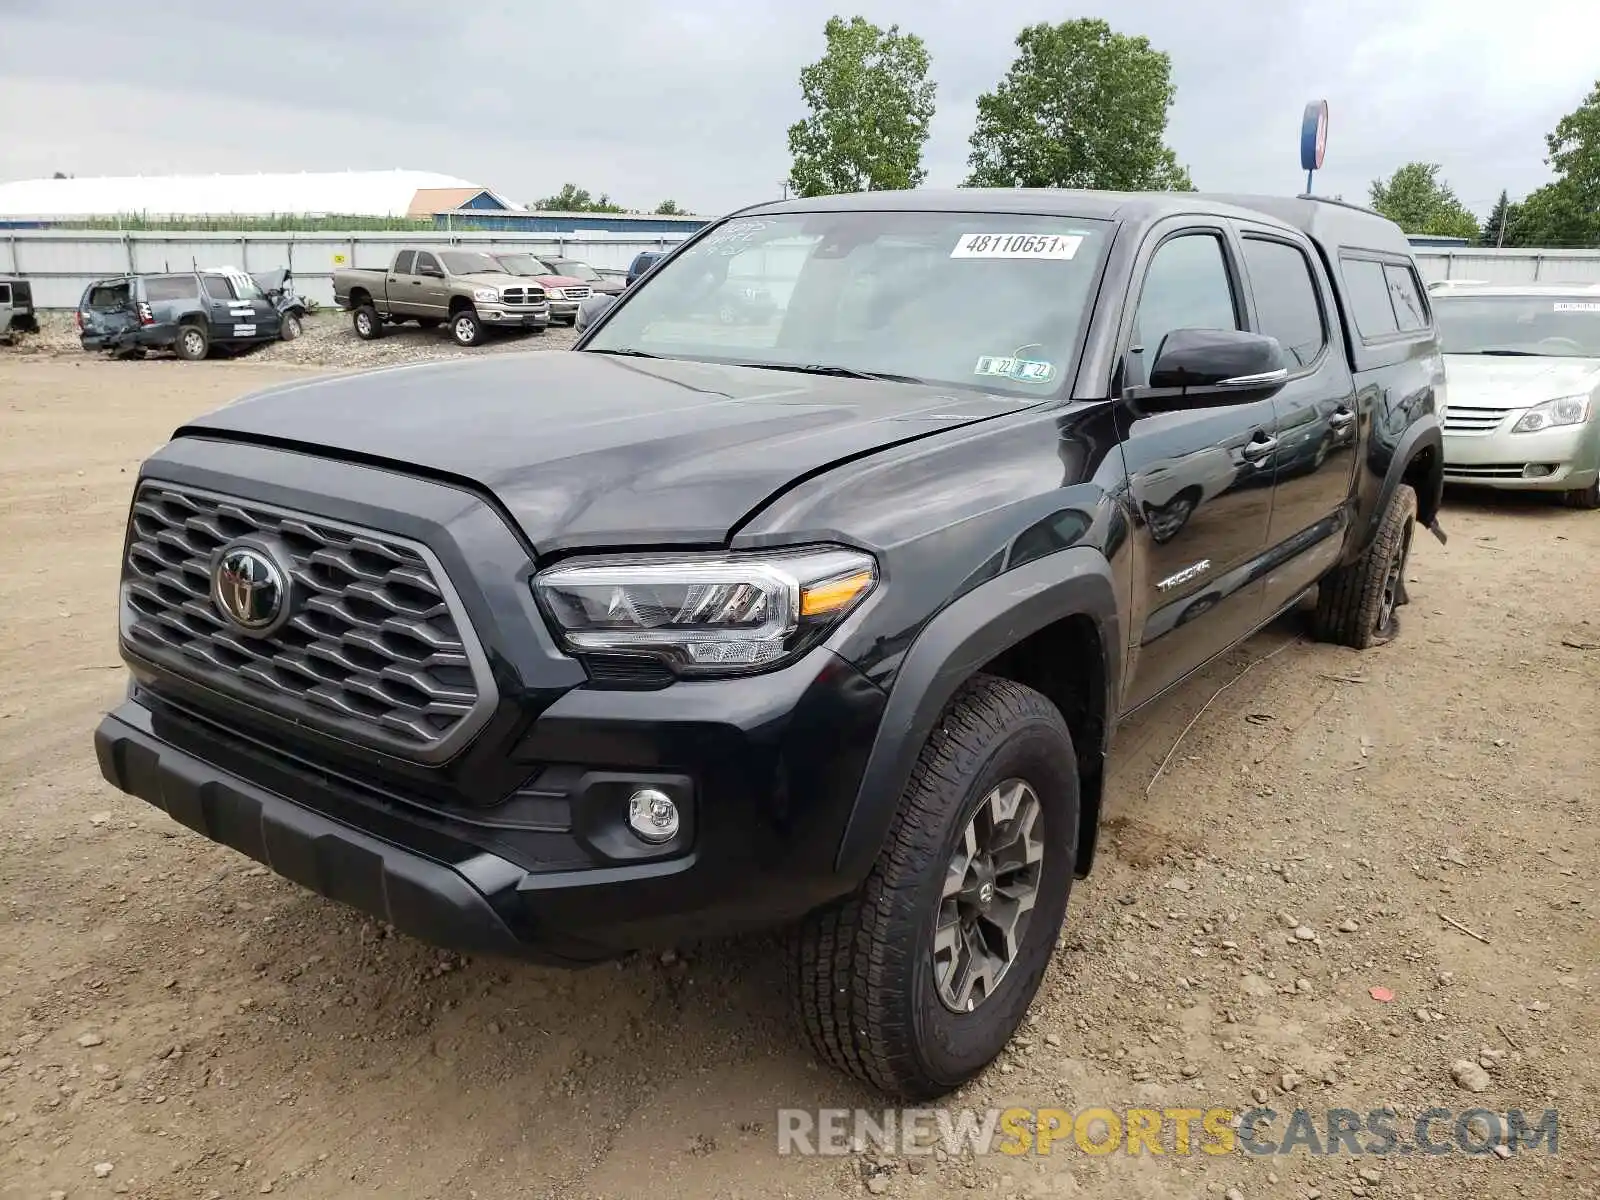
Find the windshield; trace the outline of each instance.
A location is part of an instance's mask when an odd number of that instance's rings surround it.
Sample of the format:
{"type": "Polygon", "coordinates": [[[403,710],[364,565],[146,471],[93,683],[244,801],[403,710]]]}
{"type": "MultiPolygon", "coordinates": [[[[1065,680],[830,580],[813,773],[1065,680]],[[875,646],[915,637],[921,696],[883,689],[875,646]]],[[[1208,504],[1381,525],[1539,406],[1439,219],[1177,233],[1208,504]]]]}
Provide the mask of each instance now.
{"type": "Polygon", "coordinates": [[[595,280],[600,278],[599,273],[586,263],[574,260],[551,260],[550,265],[555,273],[585,280],[595,280]]]}
{"type": "Polygon", "coordinates": [[[1037,396],[1051,392],[1067,378],[1097,269],[1113,228],[1108,222],[1075,218],[938,212],[827,212],[732,219],[655,269],[628,302],[616,309],[584,349],[768,366],[825,367],[1037,396]]]}
{"type": "Polygon", "coordinates": [[[532,276],[556,274],[546,262],[526,253],[497,255],[498,270],[518,276],[532,276]]]}
{"type": "Polygon", "coordinates": [[[505,272],[498,262],[487,253],[460,251],[442,251],[439,256],[448,273],[454,275],[479,274],[500,274],[505,272]]]}
{"type": "Polygon", "coordinates": [[[1545,295],[1539,296],[1434,296],[1433,300],[1443,351],[1448,354],[1489,354],[1502,353],[1557,357],[1600,358],[1600,297],[1545,295]]]}

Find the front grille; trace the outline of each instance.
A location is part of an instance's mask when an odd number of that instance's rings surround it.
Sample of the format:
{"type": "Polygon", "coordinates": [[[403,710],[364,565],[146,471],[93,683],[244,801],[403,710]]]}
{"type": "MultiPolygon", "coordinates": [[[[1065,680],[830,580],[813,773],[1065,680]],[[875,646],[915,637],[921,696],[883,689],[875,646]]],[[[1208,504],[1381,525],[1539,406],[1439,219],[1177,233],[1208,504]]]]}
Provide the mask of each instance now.
{"type": "Polygon", "coordinates": [[[1451,433],[1487,433],[1493,431],[1512,409],[1506,408],[1469,408],[1449,406],[1444,410],[1443,431],[1451,433]]]}
{"type": "Polygon", "coordinates": [[[537,304],[542,303],[547,299],[544,287],[514,287],[502,290],[502,298],[504,303],[513,305],[524,304],[537,304]]]}
{"type": "Polygon", "coordinates": [[[589,298],[592,294],[592,289],[589,285],[569,287],[561,289],[564,298],[568,300],[583,300],[589,298]]]}
{"type": "Polygon", "coordinates": [[[1525,477],[1525,464],[1461,465],[1447,463],[1444,469],[1446,475],[1454,477],[1476,479],[1521,479],[1525,477]]]}
{"type": "Polygon", "coordinates": [[[133,504],[123,578],[123,637],[135,653],[182,676],[292,721],[421,761],[436,761],[454,750],[480,727],[495,699],[486,659],[441,569],[426,549],[406,540],[252,502],[148,481],[140,486],[133,504]],[[212,596],[212,571],[225,546],[241,537],[269,550],[287,574],[289,616],[267,636],[252,636],[221,614],[212,596]]]}

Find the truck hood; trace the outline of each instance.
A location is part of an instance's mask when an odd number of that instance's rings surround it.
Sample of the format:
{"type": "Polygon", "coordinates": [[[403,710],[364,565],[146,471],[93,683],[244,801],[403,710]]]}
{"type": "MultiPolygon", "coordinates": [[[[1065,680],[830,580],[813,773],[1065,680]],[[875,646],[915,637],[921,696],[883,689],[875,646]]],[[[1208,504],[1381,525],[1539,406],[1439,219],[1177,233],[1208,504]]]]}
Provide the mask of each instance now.
{"type": "Polygon", "coordinates": [[[1464,354],[1444,356],[1448,393],[1448,404],[1453,407],[1502,409],[1526,407],[1556,398],[1587,393],[1600,382],[1600,360],[1582,358],[1532,357],[1464,354]]]}
{"type": "Polygon", "coordinates": [[[536,282],[548,288],[559,288],[587,286],[588,281],[575,277],[560,275],[537,275],[532,277],[536,282]]]}
{"type": "Polygon", "coordinates": [[[521,286],[522,277],[516,276],[506,272],[481,272],[452,277],[457,281],[476,286],[503,288],[510,286],[521,286]]]}
{"type": "Polygon", "coordinates": [[[882,448],[1025,409],[1038,402],[974,391],[668,360],[651,360],[583,352],[546,351],[393,368],[283,385],[244,398],[179,429],[174,436],[231,437],[424,473],[492,492],[540,553],[578,547],[721,543],[746,516],[794,482],[829,465],[882,448]]]}

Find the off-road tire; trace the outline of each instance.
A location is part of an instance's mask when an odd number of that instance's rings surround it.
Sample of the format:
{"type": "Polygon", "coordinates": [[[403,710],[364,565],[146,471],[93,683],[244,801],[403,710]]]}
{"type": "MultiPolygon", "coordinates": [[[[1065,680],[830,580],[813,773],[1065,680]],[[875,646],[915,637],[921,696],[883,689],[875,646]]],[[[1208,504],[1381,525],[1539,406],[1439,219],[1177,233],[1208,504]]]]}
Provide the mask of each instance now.
{"type": "Polygon", "coordinates": [[[188,361],[201,361],[208,357],[210,349],[209,335],[203,325],[191,323],[180,326],[176,340],[173,344],[174,353],[181,359],[188,361]]]}
{"type": "Polygon", "coordinates": [[[452,339],[461,347],[474,347],[480,345],[487,339],[488,329],[474,309],[464,308],[452,314],[449,319],[449,328],[452,339]]]}
{"type": "Polygon", "coordinates": [[[1397,487],[1382,516],[1376,534],[1368,548],[1356,562],[1336,568],[1319,584],[1317,605],[1313,619],[1313,634],[1317,639],[1361,650],[1393,640],[1399,630],[1393,611],[1408,602],[1405,586],[1405,574],[1416,524],[1417,500],[1414,488],[1403,483],[1397,487]],[[1393,605],[1385,605],[1385,592],[1398,554],[1400,558],[1393,605]]]}
{"type": "Polygon", "coordinates": [[[359,339],[366,340],[376,340],[384,336],[386,329],[383,321],[372,304],[366,303],[357,306],[352,313],[352,326],[359,339]]]}
{"type": "Polygon", "coordinates": [[[1008,680],[979,674],[962,687],[946,708],[923,747],[873,868],[856,892],[806,917],[792,933],[786,956],[790,987],[800,1022],[816,1054],[828,1064],[887,1094],[916,1102],[946,1094],[980,1073],[997,1057],[1023,1020],[1056,946],[1073,879],[1079,816],[1077,760],[1069,731],[1058,709],[1040,693],[1008,680]],[[934,971],[933,938],[944,875],[956,845],[978,805],[999,782],[1019,777],[1032,787],[1039,801],[1045,846],[1035,907],[1014,959],[992,994],[969,1012],[954,1012],[939,997],[934,971]]]}
{"type": "Polygon", "coordinates": [[[1565,506],[1574,509],[1589,510],[1600,509],[1600,478],[1585,488],[1567,490],[1563,494],[1563,502],[1565,506]]]}

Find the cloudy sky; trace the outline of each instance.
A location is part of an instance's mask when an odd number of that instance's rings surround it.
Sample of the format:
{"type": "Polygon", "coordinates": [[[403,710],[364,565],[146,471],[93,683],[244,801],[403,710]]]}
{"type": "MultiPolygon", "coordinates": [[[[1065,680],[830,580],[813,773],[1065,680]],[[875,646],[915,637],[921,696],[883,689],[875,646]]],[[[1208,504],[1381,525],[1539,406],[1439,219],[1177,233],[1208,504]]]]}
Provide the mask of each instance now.
{"type": "Polygon", "coordinates": [[[1593,0],[1330,0],[1122,0],[1065,6],[1034,0],[867,0],[845,5],[817,0],[478,0],[460,7],[413,0],[294,0],[180,7],[99,0],[0,0],[0,180],[51,175],[410,168],[450,172],[528,202],[571,181],[636,208],[667,198],[709,214],[775,196],[788,169],[785,128],[801,116],[797,70],[822,52],[822,22],[835,11],[920,33],[931,51],[939,105],[927,154],[931,186],[961,182],[977,96],[994,85],[1012,60],[1016,30],[1035,21],[1101,14],[1122,32],[1143,34],[1171,55],[1177,93],[1168,138],[1202,190],[1298,191],[1297,126],[1306,100],[1326,97],[1332,110],[1327,161],[1316,190],[1364,200],[1370,180],[1413,158],[1438,162],[1464,202],[1483,214],[1503,187],[1515,198],[1546,181],[1543,135],[1596,84],[1593,0]]]}

